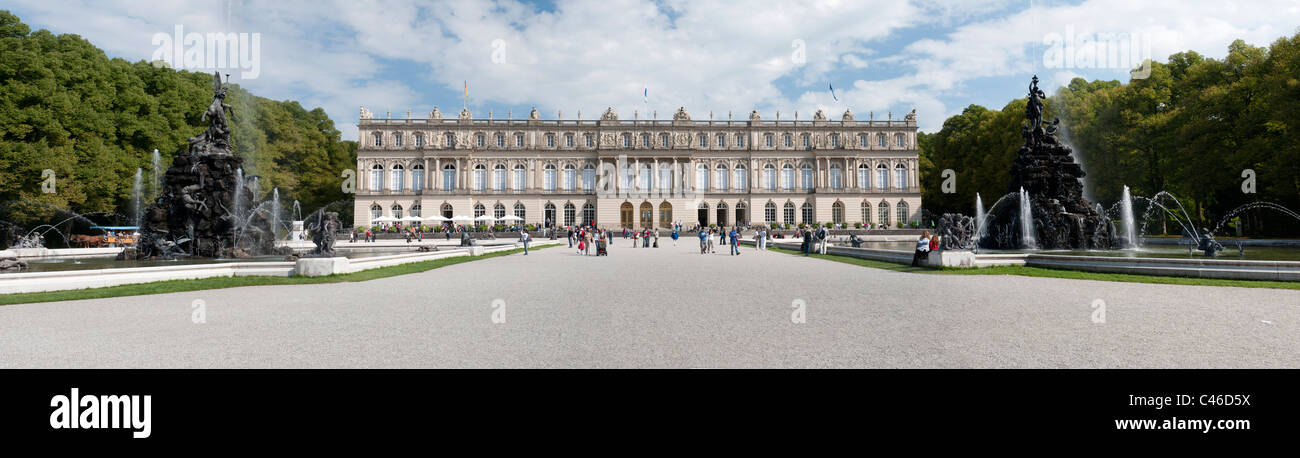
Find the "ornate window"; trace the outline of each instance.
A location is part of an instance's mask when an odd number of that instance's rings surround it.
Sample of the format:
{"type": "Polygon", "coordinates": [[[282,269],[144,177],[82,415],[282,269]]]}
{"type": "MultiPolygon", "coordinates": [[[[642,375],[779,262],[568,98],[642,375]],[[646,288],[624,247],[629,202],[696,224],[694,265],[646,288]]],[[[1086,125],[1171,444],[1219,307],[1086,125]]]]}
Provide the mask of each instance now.
{"type": "Polygon", "coordinates": [[[898,132],[895,136],[895,143],[898,148],[906,148],[906,140],[904,134],[898,132]]]}
{"type": "Polygon", "coordinates": [[[762,182],[763,188],[769,191],[774,191],[776,188],[776,174],[775,167],[769,163],[764,166],[762,182]]]}
{"type": "Polygon", "coordinates": [[[842,202],[836,201],[832,206],[832,222],[836,224],[844,224],[844,206],[842,202]]]}
{"type": "Polygon", "coordinates": [[[456,188],[456,167],[452,164],[446,164],[443,168],[443,191],[450,191],[456,188]]]}
{"type": "Polygon", "coordinates": [[[832,134],[830,137],[831,148],[839,148],[840,146],[840,136],[837,134],[832,134]]]}
{"type": "Polygon", "coordinates": [[[382,133],[378,132],[372,133],[373,139],[373,147],[379,148],[383,146],[383,140],[382,133]]]}
{"type": "Polygon", "coordinates": [[[482,191],[486,189],[487,175],[486,166],[482,164],[476,164],[473,169],[473,186],[475,190],[482,191]]]}
{"type": "Polygon", "coordinates": [[[718,164],[716,168],[715,181],[714,189],[719,190],[728,190],[728,170],[725,164],[718,164]]]}
{"type": "Polygon", "coordinates": [[[811,136],[808,134],[803,134],[801,137],[801,146],[804,148],[810,148],[811,146],[811,136]]]}
{"type": "Polygon", "coordinates": [[[415,148],[423,148],[424,144],[424,136],[422,132],[418,132],[414,134],[414,144],[415,148]]]}
{"type": "Polygon", "coordinates": [[[392,191],[401,191],[404,185],[403,181],[404,175],[403,165],[396,164],[392,166],[391,172],[390,189],[392,191]]]}
{"type": "Polygon", "coordinates": [[[907,189],[908,183],[908,173],[905,165],[900,163],[895,168],[895,187],[900,190],[907,189]]]}
{"type": "Polygon", "coordinates": [[[861,189],[870,189],[870,171],[868,166],[864,162],[857,167],[857,175],[858,187],[861,189]]]}
{"type": "Polygon", "coordinates": [[[493,171],[493,182],[494,190],[499,191],[505,191],[507,183],[506,165],[502,164],[495,164],[493,171]]]}
{"type": "Polygon", "coordinates": [[[417,164],[412,167],[412,172],[411,189],[415,191],[419,191],[423,189],[423,185],[425,180],[425,167],[421,164],[417,164]]]}
{"type": "Polygon", "coordinates": [[[862,133],[864,134],[859,134],[858,139],[858,146],[865,149],[869,146],[868,134],[862,133]]]}
{"type": "Polygon", "coordinates": [[[590,164],[586,164],[583,168],[582,172],[583,180],[583,190],[586,192],[593,192],[596,182],[595,170],[594,166],[590,164]]]}
{"type": "Polygon", "coordinates": [[[671,164],[667,163],[661,163],[659,166],[658,177],[656,185],[658,190],[671,190],[673,182],[673,168],[671,164]]]}
{"type": "Polygon", "coordinates": [[[815,214],[813,204],[806,202],[801,206],[801,222],[806,224],[810,224],[815,222],[815,214]]]}
{"type": "Polygon", "coordinates": [[[523,191],[526,183],[526,167],[522,164],[516,164],[513,170],[514,176],[512,186],[513,191],[523,191]]]}
{"type": "Polygon", "coordinates": [[[516,203],[513,207],[513,216],[520,218],[519,222],[522,223],[526,220],[526,212],[525,205],[521,203],[516,203]]]}
{"type": "Polygon", "coordinates": [[[373,204],[370,208],[371,221],[372,221],[382,216],[382,207],[377,204],[373,204]]]}
{"type": "Polygon", "coordinates": [[[661,133],[660,136],[660,144],[662,148],[670,148],[670,136],[666,133],[661,133]]]}
{"type": "Polygon", "coordinates": [[[555,146],[555,142],[554,135],[552,134],[548,134],[545,136],[546,142],[546,147],[549,148],[554,148],[555,146]]]}
{"type": "Polygon", "coordinates": [[[445,142],[444,144],[446,149],[451,149],[455,147],[455,138],[453,134],[447,133],[445,136],[445,142]]]}
{"type": "Polygon", "coordinates": [[[783,222],[786,224],[795,224],[795,208],[793,203],[787,201],[783,208],[783,222]]]}
{"type": "Polygon", "coordinates": [[[496,146],[499,148],[504,148],[505,146],[505,140],[504,135],[500,134],[496,134],[495,136],[496,146]]]}
{"type": "Polygon", "coordinates": [[[568,148],[572,148],[575,146],[573,134],[566,134],[565,137],[565,147],[568,148]]]}
{"type": "Polygon", "coordinates": [[[877,176],[876,185],[878,190],[884,190],[888,189],[889,178],[888,169],[886,165],[882,163],[877,166],[877,176]]]}
{"type": "Polygon", "coordinates": [[[474,210],[474,218],[478,219],[477,218],[486,214],[486,209],[484,205],[480,203],[476,203],[473,208],[474,210]]]}
{"type": "Polygon", "coordinates": [[[411,207],[409,211],[410,216],[418,218],[422,217],[422,207],[419,203],[411,207]]]}
{"type": "Polygon", "coordinates": [[[774,138],[773,134],[765,134],[764,137],[765,147],[769,148],[773,148],[774,146],[774,138]]]}
{"type": "Polygon", "coordinates": [[[793,138],[791,134],[784,134],[783,139],[784,147],[788,148],[792,148],[793,146],[793,138]]]}
{"type": "Polygon", "coordinates": [[[708,190],[708,177],[709,175],[707,166],[701,163],[697,165],[695,189],[698,190],[708,190]]]}
{"type": "Polygon", "coordinates": [[[652,189],[653,181],[652,183],[653,175],[652,165],[649,163],[642,163],[639,168],[639,182],[637,188],[642,191],[648,191],[652,189]]]}
{"type": "Polygon", "coordinates": [[[399,219],[403,218],[403,210],[402,206],[398,204],[394,204],[391,208],[392,215],[394,219],[399,219]]]}
{"type": "Polygon", "coordinates": [[[481,148],[485,147],[485,135],[481,134],[477,134],[475,137],[475,143],[477,147],[481,148]]]}
{"type": "Polygon", "coordinates": [[[595,223],[595,208],[593,204],[589,203],[585,203],[582,208],[582,222],[584,226],[589,226],[595,223]]]}
{"type": "Polygon", "coordinates": [[[544,190],[549,191],[553,191],[556,189],[557,171],[554,164],[546,164],[544,171],[544,190]]]}
{"type": "Polygon", "coordinates": [[[871,206],[869,202],[864,200],[861,204],[861,220],[864,225],[871,224],[871,206]]]}
{"type": "Polygon", "coordinates": [[[772,222],[777,222],[777,211],[775,203],[769,201],[765,204],[764,209],[764,221],[771,223],[772,222]]]}
{"type": "Polygon", "coordinates": [[[516,147],[524,147],[524,143],[525,139],[524,135],[520,134],[516,134],[515,137],[515,143],[516,147]]]}
{"type": "Polygon", "coordinates": [[[878,210],[877,215],[879,219],[878,223],[883,226],[889,226],[889,216],[890,210],[889,206],[886,202],[882,201],[878,206],[878,210]]]}
{"type": "Polygon", "coordinates": [[[550,203],[546,203],[544,206],[544,224],[548,227],[553,226],[556,222],[556,208],[554,204],[550,203]]]}
{"type": "Polygon", "coordinates": [[[506,216],[506,209],[504,205],[500,203],[496,203],[494,206],[494,212],[493,216],[495,219],[495,224],[499,225],[504,224],[503,218],[506,216]]]}
{"type": "Polygon", "coordinates": [[[575,206],[571,203],[566,203],[564,206],[564,226],[573,226],[575,223],[575,206]]]}
{"type": "Polygon", "coordinates": [[[652,147],[651,140],[651,136],[648,134],[641,134],[641,146],[644,148],[648,148],[652,147]]]}
{"type": "Polygon", "coordinates": [[[744,148],[745,146],[745,138],[746,140],[745,134],[737,134],[736,137],[736,146],[740,148],[744,148]]]}
{"type": "Polygon", "coordinates": [[[565,164],[563,171],[563,187],[564,191],[571,192],[575,190],[576,172],[574,165],[570,164],[565,164]]]}
{"type": "Polygon", "coordinates": [[[897,216],[896,220],[906,226],[909,222],[910,213],[908,204],[905,202],[899,202],[897,205],[897,216]]]}
{"type": "Polygon", "coordinates": [[[402,141],[403,139],[403,135],[399,132],[394,132],[393,136],[394,140],[394,146],[400,149],[403,145],[402,141]]]}
{"type": "Polygon", "coordinates": [[[887,148],[886,136],[882,133],[878,133],[877,136],[877,146],[881,148],[887,148]]]}
{"type": "Polygon", "coordinates": [[[594,136],[591,134],[586,134],[584,135],[585,141],[585,146],[589,148],[595,147],[594,146],[594,136]]]}
{"type": "Polygon", "coordinates": [[[626,148],[631,148],[632,144],[631,135],[626,133],[622,135],[623,143],[623,147],[626,148]]]}
{"type": "Polygon", "coordinates": [[[843,189],[843,175],[841,167],[838,163],[831,163],[829,171],[830,185],[832,189],[843,189]]]}
{"type": "Polygon", "coordinates": [[[698,146],[701,148],[706,148],[707,146],[707,136],[704,134],[699,134],[698,137],[698,146]]]}
{"type": "Polygon", "coordinates": [[[370,191],[379,191],[383,189],[382,187],[384,174],[383,175],[384,167],[380,164],[374,164],[371,169],[370,186],[370,191]]]}
{"type": "Polygon", "coordinates": [[[795,188],[795,175],[793,166],[787,163],[782,166],[782,190],[790,190],[795,188]]]}
{"type": "Polygon", "coordinates": [[[742,164],[737,164],[734,169],[734,189],[742,191],[746,190],[747,186],[747,168],[742,164]]]}
{"type": "Polygon", "coordinates": [[[801,187],[804,189],[813,189],[813,169],[811,165],[807,163],[801,164],[801,187]]]}
{"type": "Polygon", "coordinates": [[[718,134],[717,136],[716,147],[721,148],[726,148],[726,138],[725,134],[718,134]]]}

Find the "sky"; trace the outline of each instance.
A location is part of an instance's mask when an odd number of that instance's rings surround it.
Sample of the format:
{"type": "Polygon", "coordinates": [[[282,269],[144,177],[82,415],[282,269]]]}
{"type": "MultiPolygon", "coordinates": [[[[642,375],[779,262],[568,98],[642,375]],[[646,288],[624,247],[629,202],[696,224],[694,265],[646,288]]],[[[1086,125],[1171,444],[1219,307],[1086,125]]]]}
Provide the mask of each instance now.
{"type": "Polygon", "coordinates": [[[230,79],[257,95],[325,109],[346,139],[355,140],[360,106],[382,117],[426,117],[436,105],[445,117],[454,117],[465,104],[465,84],[469,86],[468,108],[478,117],[524,117],[535,106],[543,119],[595,119],[609,106],[623,119],[669,119],[682,106],[696,119],[746,119],[753,109],[765,119],[808,119],[820,108],[833,120],[849,109],[859,118],[897,119],[915,108],[921,130],[933,132],[971,103],[997,109],[1025,94],[1030,76],[1038,75],[1049,94],[1075,77],[1128,81],[1131,70],[1147,58],[1163,62],[1173,53],[1190,50],[1219,59],[1236,38],[1261,47],[1300,30],[1300,0],[809,0],[805,1],[607,0],[543,1],[509,0],[419,1],[373,0],[209,0],[205,1],[77,0],[8,0],[5,7],[34,29],[81,35],[111,56],[131,60],[164,61],[176,68],[232,74],[230,79]],[[208,64],[217,57],[205,45],[186,44],[185,34],[236,34],[250,50],[241,62],[208,64]]]}

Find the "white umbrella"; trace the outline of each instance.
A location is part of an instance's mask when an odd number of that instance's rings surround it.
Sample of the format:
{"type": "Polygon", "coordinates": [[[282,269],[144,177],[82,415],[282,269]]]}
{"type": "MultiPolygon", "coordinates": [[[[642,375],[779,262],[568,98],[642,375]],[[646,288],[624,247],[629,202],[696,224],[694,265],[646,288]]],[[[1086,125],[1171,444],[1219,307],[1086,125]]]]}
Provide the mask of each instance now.
{"type": "Polygon", "coordinates": [[[451,218],[452,221],[473,221],[474,219],[468,216],[460,215],[456,215],[451,218]]]}
{"type": "Polygon", "coordinates": [[[397,221],[396,219],[388,216],[380,216],[380,217],[372,219],[371,222],[373,223],[377,223],[392,222],[397,221]]]}
{"type": "Polygon", "coordinates": [[[508,215],[500,219],[503,221],[521,221],[524,219],[513,215],[508,215]]]}
{"type": "Polygon", "coordinates": [[[423,218],[423,221],[447,221],[450,219],[439,215],[434,215],[429,217],[423,218]]]}
{"type": "Polygon", "coordinates": [[[482,221],[491,221],[495,219],[494,217],[490,215],[485,214],[475,218],[475,220],[482,221]]]}

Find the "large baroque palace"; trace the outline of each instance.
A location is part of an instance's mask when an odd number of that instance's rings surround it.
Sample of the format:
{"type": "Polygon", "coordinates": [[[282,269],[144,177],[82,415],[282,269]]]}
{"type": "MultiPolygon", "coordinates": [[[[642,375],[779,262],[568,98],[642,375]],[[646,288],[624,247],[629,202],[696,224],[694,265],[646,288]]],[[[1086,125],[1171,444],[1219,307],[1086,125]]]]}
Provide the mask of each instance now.
{"type": "Polygon", "coordinates": [[[379,217],[490,216],[498,220],[512,214],[531,224],[564,226],[591,223],[605,227],[664,227],[672,223],[733,225],[737,224],[827,222],[894,227],[916,221],[921,209],[915,111],[898,120],[858,120],[848,111],[832,122],[820,110],[809,120],[763,120],[755,111],[745,120],[695,120],[682,108],[669,120],[620,120],[611,108],[597,120],[542,120],[535,108],[526,119],[481,119],[463,109],[456,119],[444,119],[436,107],[425,119],[378,118],[362,106],[359,119],[358,186],[355,202],[356,224],[364,225],[379,217]]]}

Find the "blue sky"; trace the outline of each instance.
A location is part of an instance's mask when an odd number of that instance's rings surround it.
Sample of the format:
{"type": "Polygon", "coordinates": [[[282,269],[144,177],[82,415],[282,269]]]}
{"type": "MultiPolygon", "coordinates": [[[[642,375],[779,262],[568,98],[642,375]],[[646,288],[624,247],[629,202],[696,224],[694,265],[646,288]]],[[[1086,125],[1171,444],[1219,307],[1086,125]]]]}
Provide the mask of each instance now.
{"type": "MultiPolygon", "coordinates": [[[[325,108],[347,139],[354,139],[360,105],[380,115],[424,117],[436,106],[448,117],[462,108],[464,81],[470,84],[470,107],[476,117],[504,117],[510,109],[518,119],[536,106],[544,118],[595,118],[608,106],[625,118],[656,111],[662,120],[682,105],[697,119],[733,115],[742,120],[754,109],[765,118],[810,118],[818,108],[834,119],[849,108],[860,118],[896,116],[916,108],[922,130],[932,131],[971,103],[996,108],[1023,94],[1030,75],[1038,74],[1049,91],[1075,77],[1128,80],[1128,69],[1148,57],[1162,62],[1172,53],[1189,49],[1220,58],[1234,38],[1261,46],[1300,27],[1300,0],[1215,1],[1199,0],[966,0],[846,0],[713,2],[701,0],[453,1],[170,1],[12,0],[7,7],[32,27],[82,35],[114,57],[149,61],[158,55],[157,34],[172,36],[178,24],[187,32],[260,34],[257,77],[226,66],[234,80],[258,95],[325,108]],[[1107,60],[1106,52],[1135,44],[1135,53],[1107,60]],[[642,88],[649,88],[649,103],[642,103],[642,88]],[[835,86],[837,102],[826,89],[835,86]]],[[[186,66],[183,60],[175,65],[209,72],[204,66],[186,66]]]]}

